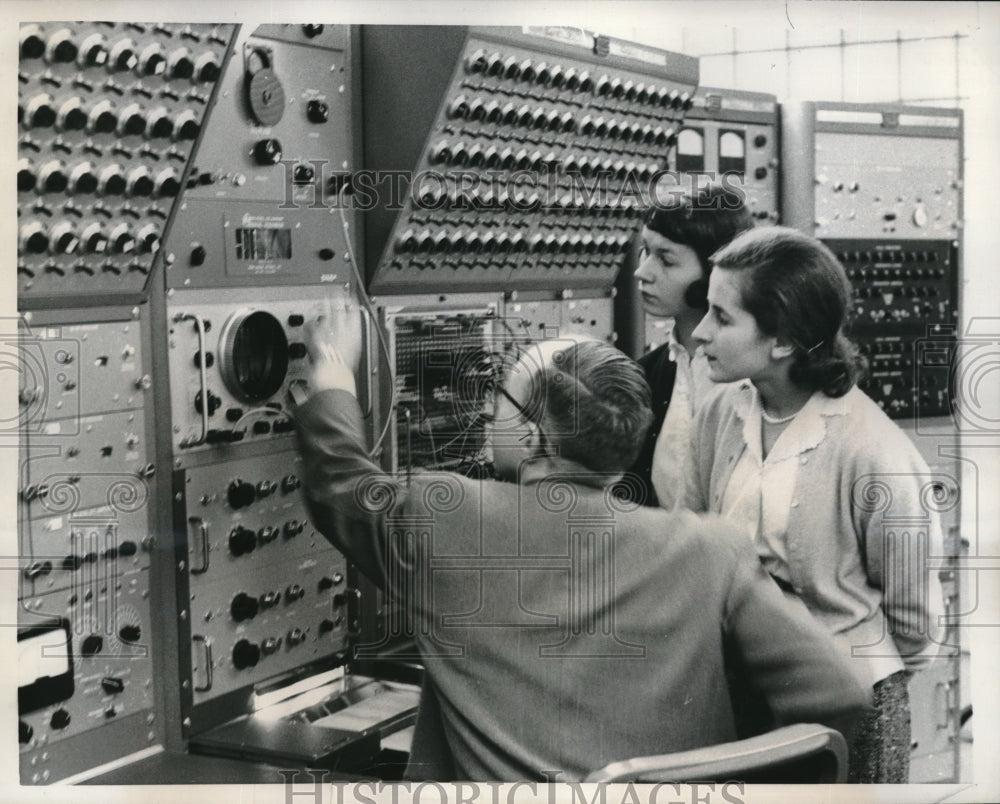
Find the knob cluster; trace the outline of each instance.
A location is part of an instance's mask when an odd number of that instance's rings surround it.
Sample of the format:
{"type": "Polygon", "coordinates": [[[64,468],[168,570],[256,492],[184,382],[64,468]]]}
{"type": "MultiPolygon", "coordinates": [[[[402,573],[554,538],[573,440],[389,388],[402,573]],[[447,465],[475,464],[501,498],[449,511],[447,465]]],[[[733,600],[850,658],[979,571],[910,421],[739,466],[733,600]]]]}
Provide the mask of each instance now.
{"type": "Polygon", "coordinates": [[[29,157],[22,157],[18,163],[17,183],[19,192],[35,191],[40,196],[65,193],[74,196],[85,196],[92,195],[111,199],[119,197],[138,199],[148,198],[167,199],[175,197],[180,189],[180,177],[175,168],[168,167],[152,170],[146,165],[129,166],[116,162],[99,165],[88,159],[70,162],[60,159],[37,161],[29,157]]]}
{"type": "Polygon", "coordinates": [[[465,58],[466,74],[494,78],[526,86],[543,88],[559,92],[587,94],[606,99],[653,108],[672,110],[687,110],[693,106],[693,97],[691,92],[650,82],[604,73],[593,73],[589,70],[559,63],[479,48],[465,58]]]}
{"type": "Polygon", "coordinates": [[[37,24],[23,25],[20,32],[19,53],[22,70],[38,59],[49,65],[70,65],[87,70],[100,70],[112,75],[130,73],[140,77],[158,76],[170,81],[201,83],[217,81],[221,70],[221,59],[218,49],[210,49],[211,44],[225,43],[225,33],[217,30],[212,33],[195,32],[189,25],[186,31],[178,31],[194,48],[180,42],[169,28],[162,26],[151,32],[143,25],[123,26],[132,29],[105,33],[99,32],[92,27],[82,26],[80,31],[57,25],[43,27],[37,24]],[[163,41],[150,40],[150,34],[161,37],[163,41]]]}
{"type": "Polygon", "coordinates": [[[629,235],[593,235],[588,232],[537,233],[526,236],[519,232],[511,236],[504,232],[481,231],[460,229],[452,231],[444,230],[433,233],[428,228],[417,232],[409,228],[401,234],[396,246],[399,253],[444,254],[448,253],[487,254],[576,254],[613,255],[626,253],[630,242],[629,235]]]}
{"type": "Polygon", "coordinates": [[[30,24],[20,27],[18,188],[20,224],[18,263],[19,292],[58,296],[62,293],[132,291],[145,287],[194,142],[198,137],[214,84],[221,76],[222,61],[234,27],[206,25],[79,22],[30,24]]]}
{"type": "Polygon", "coordinates": [[[245,670],[254,668],[264,659],[285,650],[290,650],[306,642],[308,638],[308,629],[297,627],[291,627],[286,633],[279,636],[271,635],[265,637],[258,642],[243,638],[239,639],[234,645],[231,652],[231,660],[234,667],[238,670],[245,670]]]}
{"type": "Polygon", "coordinates": [[[479,42],[470,45],[443,103],[422,159],[428,180],[417,184],[396,224],[379,278],[387,289],[428,281],[427,275],[408,272],[447,271],[446,280],[478,284],[494,281],[477,269],[488,269],[500,282],[516,270],[520,285],[564,281],[612,282],[645,205],[653,198],[654,185],[677,159],[673,153],[686,111],[694,106],[693,87],[671,83],[662,70],[615,68],[580,58],[479,42]]]}
{"type": "Polygon", "coordinates": [[[19,104],[19,121],[23,130],[32,132],[35,137],[51,134],[71,136],[76,135],[94,138],[92,145],[104,141],[119,142],[122,147],[135,146],[144,140],[157,145],[196,140],[201,129],[200,118],[189,110],[171,111],[157,101],[140,103],[129,100],[122,102],[96,96],[84,97],[78,94],[64,95],[56,99],[48,92],[41,92],[31,97],[22,98],[19,104]]]}

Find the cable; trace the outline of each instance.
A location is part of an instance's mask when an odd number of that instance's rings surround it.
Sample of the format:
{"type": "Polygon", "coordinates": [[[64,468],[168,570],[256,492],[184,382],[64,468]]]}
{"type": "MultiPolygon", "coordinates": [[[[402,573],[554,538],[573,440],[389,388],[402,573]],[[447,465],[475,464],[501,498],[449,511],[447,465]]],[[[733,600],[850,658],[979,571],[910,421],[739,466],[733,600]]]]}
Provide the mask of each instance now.
{"type": "Polygon", "coordinates": [[[344,234],[348,257],[356,282],[358,299],[366,311],[376,333],[381,353],[384,358],[386,369],[390,382],[390,398],[383,428],[370,453],[370,457],[376,457],[390,429],[394,411],[397,403],[397,392],[389,348],[365,288],[364,281],[361,275],[351,241],[349,222],[344,211],[343,196],[350,183],[345,181],[337,193],[337,208],[344,234]]]}
{"type": "Polygon", "coordinates": [[[265,414],[273,416],[281,416],[290,421],[289,415],[286,412],[265,406],[252,409],[243,414],[233,425],[231,432],[235,434],[240,425],[247,419],[258,414],[265,414]]]}

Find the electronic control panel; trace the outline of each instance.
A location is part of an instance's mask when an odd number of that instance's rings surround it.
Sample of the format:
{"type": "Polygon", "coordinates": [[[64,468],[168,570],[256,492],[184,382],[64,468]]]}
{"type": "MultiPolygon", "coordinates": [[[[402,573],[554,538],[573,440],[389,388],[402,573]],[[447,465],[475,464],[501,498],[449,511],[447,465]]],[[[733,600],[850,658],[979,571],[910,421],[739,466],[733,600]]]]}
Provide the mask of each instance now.
{"type": "Polygon", "coordinates": [[[950,364],[942,357],[953,352],[958,323],[957,308],[958,288],[957,241],[869,241],[855,240],[826,240],[846,270],[853,292],[853,309],[849,334],[868,361],[869,373],[861,388],[893,417],[910,419],[918,411],[924,416],[947,416],[951,414],[950,364]]]}
{"type": "MultiPolygon", "coordinates": [[[[341,304],[357,290],[355,212],[342,203],[343,174],[357,168],[353,111],[352,34],[346,26],[268,25],[241,27],[219,80],[218,96],[164,246],[162,355],[170,390],[162,421],[170,430],[172,523],[176,545],[170,584],[176,591],[175,629],[183,739],[191,741],[248,713],[254,694],[350,660],[351,612],[358,596],[348,581],[348,562],[312,525],[301,490],[301,463],[294,440],[293,406],[308,394],[306,328],[324,314],[327,296],[341,304]]],[[[362,404],[368,405],[367,386],[360,382],[362,404]]]]}
{"type": "Polygon", "coordinates": [[[105,297],[144,290],[184,179],[194,143],[198,138],[235,28],[230,25],[109,23],[30,23],[20,28],[18,127],[18,293],[22,304],[39,297],[105,297]]]}
{"type": "Polygon", "coordinates": [[[180,465],[185,465],[191,454],[206,453],[233,456],[233,445],[262,442],[288,436],[294,428],[289,414],[293,387],[305,385],[308,366],[304,326],[323,313],[323,299],[303,288],[270,288],[266,302],[261,302],[259,291],[237,290],[180,291],[171,295],[168,311],[169,360],[173,446],[180,465]]]}
{"type": "Polygon", "coordinates": [[[763,224],[777,224],[780,214],[778,201],[780,169],[778,141],[778,106],[776,97],[768,94],[699,86],[693,104],[678,135],[676,165],[677,173],[689,173],[696,177],[700,175],[743,192],[746,204],[755,220],[763,224]]]}
{"type": "Polygon", "coordinates": [[[697,84],[697,60],[572,29],[477,29],[430,27],[365,26],[362,30],[365,156],[369,182],[382,181],[376,188],[361,188],[374,202],[366,224],[370,287],[382,293],[425,292],[429,285],[459,291],[547,288],[611,287],[640,212],[658,178],[671,167],[669,158],[697,84]],[[421,70],[412,70],[413,52],[422,53],[421,70]],[[388,190],[395,189],[395,200],[387,204],[388,190]]]}
{"type": "Polygon", "coordinates": [[[22,783],[33,784],[54,781],[92,764],[111,760],[161,739],[154,709],[154,650],[151,639],[150,567],[160,547],[151,524],[152,485],[157,467],[150,420],[152,379],[144,370],[150,345],[147,309],[135,307],[24,313],[16,340],[20,377],[19,403],[20,455],[18,510],[18,681],[22,783]],[[98,728],[103,739],[93,740],[98,728]]]}
{"type": "Polygon", "coordinates": [[[347,26],[274,25],[242,28],[220,81],[218,101],[200,147],[166,247],[165,271],[168,287],[230,287],[300,285],[340,282],[350,274],[349,261],[360,252],[351,239],[357,213],[344,199],[345,175],[358,169],[354,132],[353,97],[357,81],[353,71],[351,33],[347,26]]]}
{"type": "Polygon", "coordinates": [[[853,293],[850,333],[869,362],[869,376],[862,387],[892,418],[904,419],[952,414],[949,360],[959,322],[962,212],[962,114],[960,110],[889,105],[807,102],[782,105],[782,146],[783,218],[786,223],[825,240],[846,269],[853,293]]]}
{"type": "Polygon", "coordinates": [[[962,110],[891,105],[802,102],[782,105],[783,197],[783,222],[824,239],[861,238],[865,239],[910,240],[957,240],[962,227],[962,110]]]}
{"type": "Polygon", "coordinates": [[[175,474],[175,505],[188,530],[187,542],[178,549],[179,596],[186,604],[179,608],[178,627],[188,640],[184,648],[191,660],[186,674],[190,681],[193,731],[197,732],[211,723],[197,705],[252,686],[323,658],[343,660],[348,648],[348,608],[353,592],[346,586],[347,562],[313,527],[300,492],[301,460],[294,448],[221,465],[206,465],[175,474]]]}

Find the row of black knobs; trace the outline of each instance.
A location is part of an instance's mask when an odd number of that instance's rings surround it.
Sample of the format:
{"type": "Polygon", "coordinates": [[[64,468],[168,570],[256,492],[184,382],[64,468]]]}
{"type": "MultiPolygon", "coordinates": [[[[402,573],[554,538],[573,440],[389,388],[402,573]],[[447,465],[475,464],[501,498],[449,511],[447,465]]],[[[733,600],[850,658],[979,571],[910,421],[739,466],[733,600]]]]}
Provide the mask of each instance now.
{"type": "MultiPolygon", "coordinates": [[[[230,614],[237,623],[252,619],[261,611],[275,607],[283,600],[287,603],[293,603],[305,596],[305,590],[300,584],[291,584],[284,593],[271,591],[256,597],[243,592],[236,594],[230,603],[230,614]]],[[[318,583],[318,591],[321,593],[329,590],[343,582],[343,575],[335,572],[333,576],[324,576],[318,583]]],[[[333,601],[334,606],[341,606],[345,604],[346,598],[344,594],[338,592],[333,601]]]]}
{"type": "Polygon", "coordinates": [[[689,110],[693,105],[693,95],[685,91],[603,74],[596,79],[587,71],[513,55],[505,56],[498,52],[488,53],[481,48],[466,57],[466,69],[468,73],[484,75],[551,89],[593,94],[599,97],[676,110],[689,110]]]}
{"type": "Polygon", "coordinates": [[[190,141],[196,139],[200,131],[199,115],[192,109],[185,109],[172,116],[168,109],[161,105],[148,110],[137,103],[125,104],[119,108],[111,100],[103,99],[88,107],[79,95],[57,100],[50,93],[41,93],[18,105],[18,121],[24,128],[32,130],[52,128],[60,132],[83,132],[89,135],[116,135],[120,137],[136,137],[144,135],[149,139],[172,139],[176,141],[190,141]]]}
{"type": "Polygon", "coordinates": [[[37,26],[28,26],[21,31],[19,53],[22,63],[41,58],[53,65],[76,63],[79,67],[105,69],[109,72],[134,72],[143,77],[162,76],[169,80],[191,80],[202,83],[217,80],[221,70],[218,56],[209,50],[198,57],[186,46],[177,47],[168,53],[159,43],[152,43],[142,48],[131,38],[124,37],[111,44],[103,34],[93,33],[77,42],[72,31],[67,28],[59,29],[46,38],[37,26]]]}

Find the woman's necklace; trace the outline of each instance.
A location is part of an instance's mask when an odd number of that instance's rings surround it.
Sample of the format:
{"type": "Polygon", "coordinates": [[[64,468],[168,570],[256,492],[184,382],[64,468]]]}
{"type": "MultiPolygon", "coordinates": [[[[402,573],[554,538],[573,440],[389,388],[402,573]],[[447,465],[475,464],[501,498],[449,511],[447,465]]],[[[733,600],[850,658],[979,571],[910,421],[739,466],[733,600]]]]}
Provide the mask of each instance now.
{"type": "Polygon", "coordinates": [[[761,415],[763,420],[768,424],[777,425],[789,422],[797,416],[799,410],[785,417],[771,417],[764,409],[761,405],[761,415]]]}

